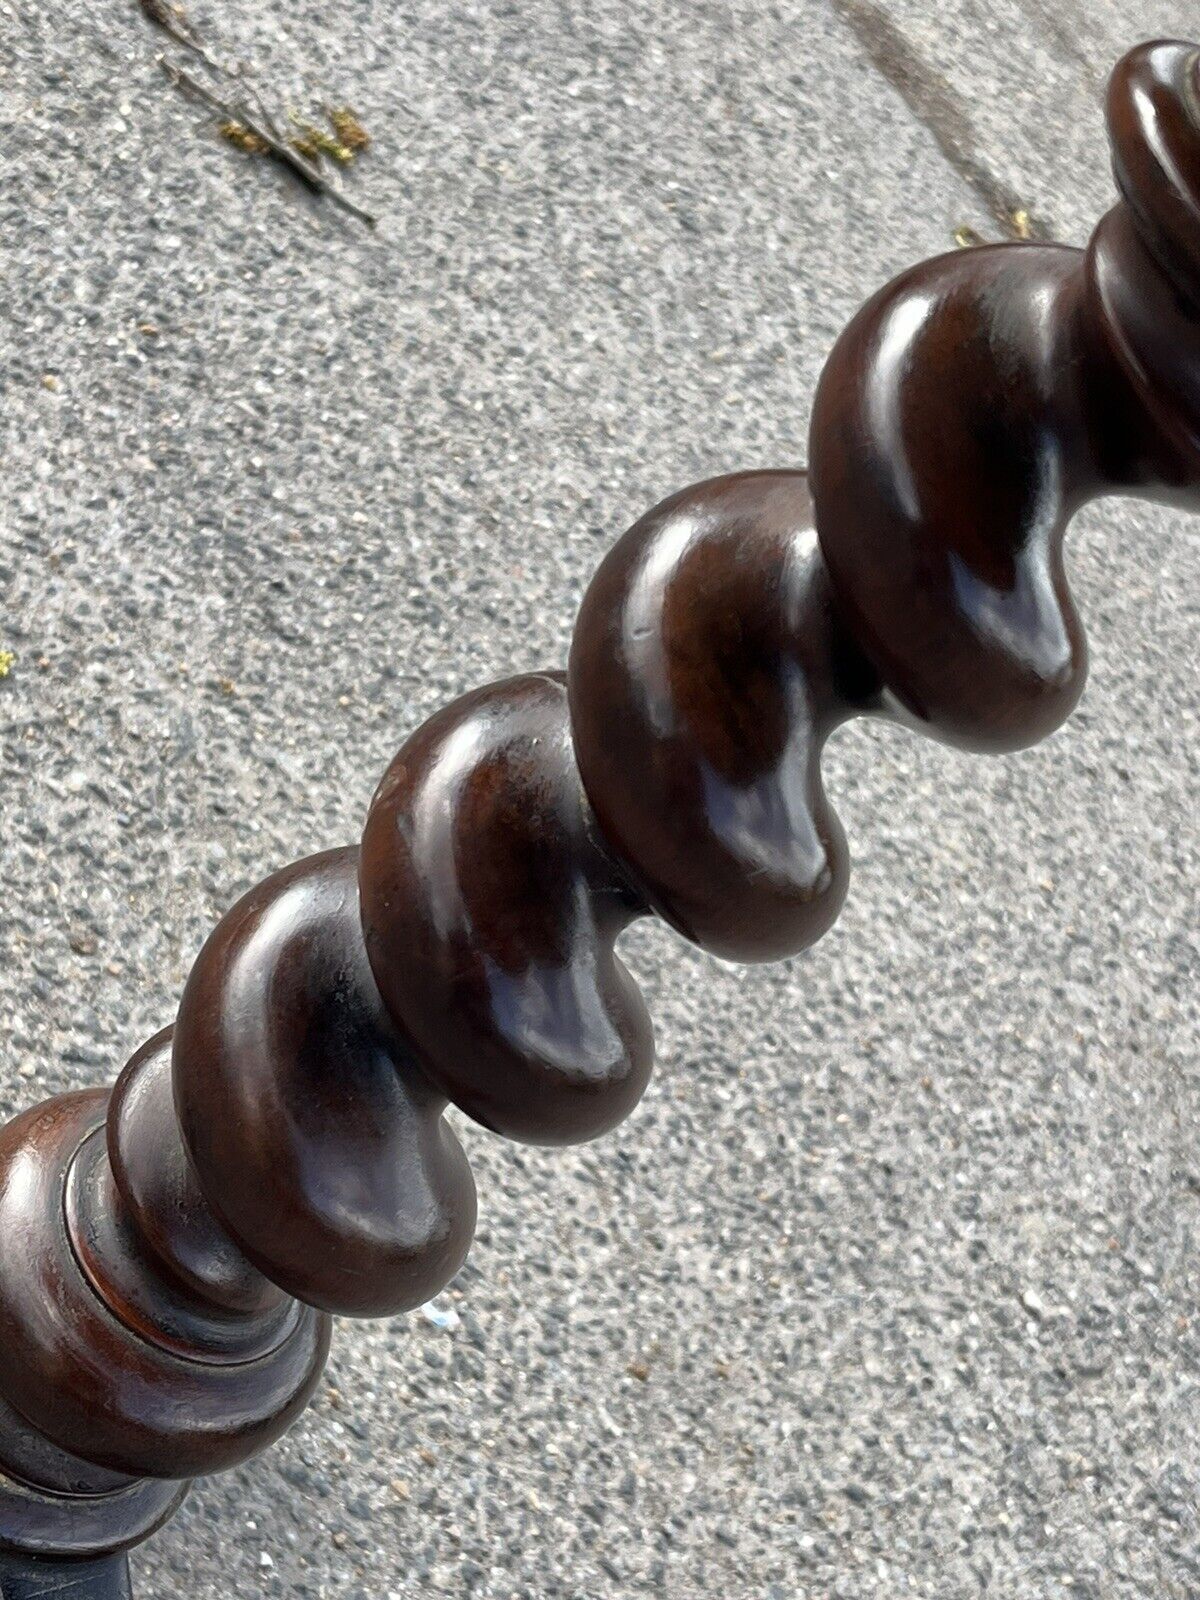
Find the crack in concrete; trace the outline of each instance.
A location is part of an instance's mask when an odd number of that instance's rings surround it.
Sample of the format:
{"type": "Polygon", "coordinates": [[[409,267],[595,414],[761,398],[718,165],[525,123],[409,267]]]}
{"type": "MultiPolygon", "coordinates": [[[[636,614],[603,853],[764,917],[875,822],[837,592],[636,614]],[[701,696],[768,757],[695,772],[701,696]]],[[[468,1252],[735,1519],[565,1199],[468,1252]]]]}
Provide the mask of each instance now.
{"type": "Polygon", "coordinates": [[[1058,53],[1073,63],[1079,70],[1093,95],[1098,101],[1102,98],[1104,87],[1104,76],[1097,71],[1077,42],[1075,35],[1063,14],[1067,13],[1078,22],[1078,8],[1068,4],[1068,0],[1014,0],[1019,8],[1034,26],[1044,32],[1058,53]]]}
{"type": "Polygon", "coordinates": [[[875,67],[901,96],[907,106],[932,136],[941,154],[1012,238],[1053,239],[1054,227],[1031,215],[1027,204],[989,169],[981,155],[976,131],[954,88],[874,0],[830,0],[835,14],[849,27],[875,67]],[[1022,232],[1015,219],[1019,212],[1028,215],[1028,231],[1022,232]]]}

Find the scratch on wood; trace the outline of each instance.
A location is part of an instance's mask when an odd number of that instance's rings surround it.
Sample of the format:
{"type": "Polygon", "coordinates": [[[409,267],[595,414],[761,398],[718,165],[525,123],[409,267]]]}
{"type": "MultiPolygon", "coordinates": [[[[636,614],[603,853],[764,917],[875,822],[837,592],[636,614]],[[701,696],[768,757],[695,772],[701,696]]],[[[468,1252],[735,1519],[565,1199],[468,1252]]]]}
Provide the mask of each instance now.
{"type": "Polygon", "coordinates": [[[836,14],[850,27],[874,66],[885,77],[932,136],[940,152],[1010,236],[1043,240],[1053,236],[1053,231],[1029,216],[1026,203],[989,170],[980,155],[977,134],[956,92],[942,74],[924,58],[914,44],[874,0],[830,0],[836,14]],[[1026,213],[1028,232],[1019,233],[1013,220],[1016,213],[1026,213]]]}
{"type": "Polygon", "coordinates": [[[0,1598],[15,1600],[130,1600],[128,1566],[124,1557],[109,1557],[79,1561],[14,1556],[0,1551],[0,1598]]]}
{"type": "Polygon", "coordinates": [[[62,1597],[80,1593],[91,1581],[88,1575],[82,1576],[54,1577],[48,1579],[44,1587],[27,1587],[22,1590],[22,1600],[61,1600],[62,1597]]]}

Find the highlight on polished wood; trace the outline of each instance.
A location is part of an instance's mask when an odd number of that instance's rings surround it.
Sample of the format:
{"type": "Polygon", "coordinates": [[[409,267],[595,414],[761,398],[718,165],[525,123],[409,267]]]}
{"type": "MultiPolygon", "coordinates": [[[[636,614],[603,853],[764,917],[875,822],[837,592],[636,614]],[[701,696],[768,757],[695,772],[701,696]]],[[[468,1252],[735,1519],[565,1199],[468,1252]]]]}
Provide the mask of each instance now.
{"type": "Polygon", "coordinates": [[[1194,46],[1159,41],[1135,49],[1114,69],[1106,107],[1119,198],[1083,249],[1015,242],[946,254],[907,271],[867,302],[834,346],[815,394],[807,470],[750,470],[673,493],[617,540],[584,596],[566,670],[528,674],[466,693],[411,734],[381,780],[359,842],[277,870],[229,911],[198,954],[172,1025],[137,1050],[112,1089],[58,1096],[0,1130],[0,1550],[27,1558],[100,1562],[146,1538],[177,1506],[191,1477],[235,1466],[269,1445],[303,1409],[323,1368],[333,1316],[392,1316],[435,1295],[465,1261],[477,1207],[471,1169],[443,1114],[450,1103],[498,1135],[553,1146],[609,1131],[636,1106],[653,1066],[652,1021],[615,944],[631,920],[655,913],[708,952],[749,963],[801,952],[833,925],[848,887],[847,840],[821,780],[821,750],[830,731],[855,714],[885,715],[974,751],[1013,751],[1047,736],[1068,716],[1084,686],[1087,647],[1062,564],[1064,529],[1082,503],[1112,493],[1200,505],[1200,79],[1194,46]]]}

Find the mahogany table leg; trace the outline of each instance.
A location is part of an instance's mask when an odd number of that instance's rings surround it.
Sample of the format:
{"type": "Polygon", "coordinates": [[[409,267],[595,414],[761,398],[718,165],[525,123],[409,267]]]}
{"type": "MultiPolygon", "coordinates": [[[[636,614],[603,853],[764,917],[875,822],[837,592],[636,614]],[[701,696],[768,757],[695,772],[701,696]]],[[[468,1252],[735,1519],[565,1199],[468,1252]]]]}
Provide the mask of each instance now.
{"type": "Polygon", "coordinates": [[[937,738],[979,751],[1018,750],[1055,730],[1083,692],[1087,648],[1063,567],[1063,537],[1077,508],[1101,494],[1137,494],[1200,509],[1200,50],[1163,40],[1133,50],[1114,70],[1106,108],[1120,198],[1083,250],[1019,243],[947,254],[913,268],[869,300],[837,342],[818,383],[809,443],[810,469],[737,472],[679,491],[647,513],[612,547],[584,597],[566,671],[535,672],[465,694],[410,735],[378,787],[359,843],[287,866],[247,893],[199,951],[173,1024],[137,1050],[112,1089],[58,1096],[0,1128],[0,1539],[3,1600],[127,1593],[123,1554],[174,1511],[191,1477],[231,1467],[270,1445],[303,1409],[323,1369],[333,1315],[395,1315],[432,1297],[463,1264],[476,1220],[474,1179],[444,1113],[450,1102],[493,1133],[541,1145],[585,1140],[609,1130],[638,1103],[654,1059],[651,1019],[615,943],[634,918],[656,913],[708,952],[745,962],[785,957],[812,945],[835,921],[849,880],[847,841],[823,787],[820,758],[828,733],[854,715],[888,715],[937,738]]]}

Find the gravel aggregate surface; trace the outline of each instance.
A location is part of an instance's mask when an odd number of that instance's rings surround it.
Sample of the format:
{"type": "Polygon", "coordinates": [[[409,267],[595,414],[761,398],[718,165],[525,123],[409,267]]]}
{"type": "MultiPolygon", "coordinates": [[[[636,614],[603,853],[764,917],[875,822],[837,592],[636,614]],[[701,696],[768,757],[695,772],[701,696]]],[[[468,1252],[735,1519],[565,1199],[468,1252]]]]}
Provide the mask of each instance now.
{"type": "MultiPolygon", "coordinates": [[[[0,698],[0,1118],[54,1091],[109,1082],[138,1042],[170,1020],[190,961],[223,909],[277,865],[356,837],[374,784],[403,735],[445,700],[496,675],[562,663],[584,583],[612,538],[671,488],[728,468],[802,463],[812,388],[831,339],[869,291],[967,226],[990,238],[1020,227],[1079,243],[1113,199],[1099,100],[1108,66],[1139,37],[1200,32],[1200,7],[1107,0],[526,0],[191,1],[188,13],[215,50],[250,61],[283,103],[351,102],[375,141],[344,181],[381,219],[373,233],[214,137],[212,119],[172,90],[155,61],[165,44],[135,4],[0,2],[0,430],[0,648],[14,655],[0,698]]],[[[925,1600],[1138,1600],[1200,1596],[1196,903],[1199,704],[1194,670],[1200,525],[1161,509],[1110,501],[1077,519],[1070,571],[1093,646],[1092,682],[1076,717],[1034,752],[972,759],[884,725],[856,723],[830,745],[826,781],[851,836],[855,875],[842,921],[805,959],[735,971],[640,923],[622,945],[656,1016],[661,1068],[638,1113],[607,1141],[562,1153],[516,1148],[456,1119],[480,1186],[480,1229],[468,1267],[427,1316],[339,1326],[327,1378],[311,1411],[268,1456],[196,1489],[178,1519],[134,1557],[142,1600],[239,1596],[925,1600]]]]}

